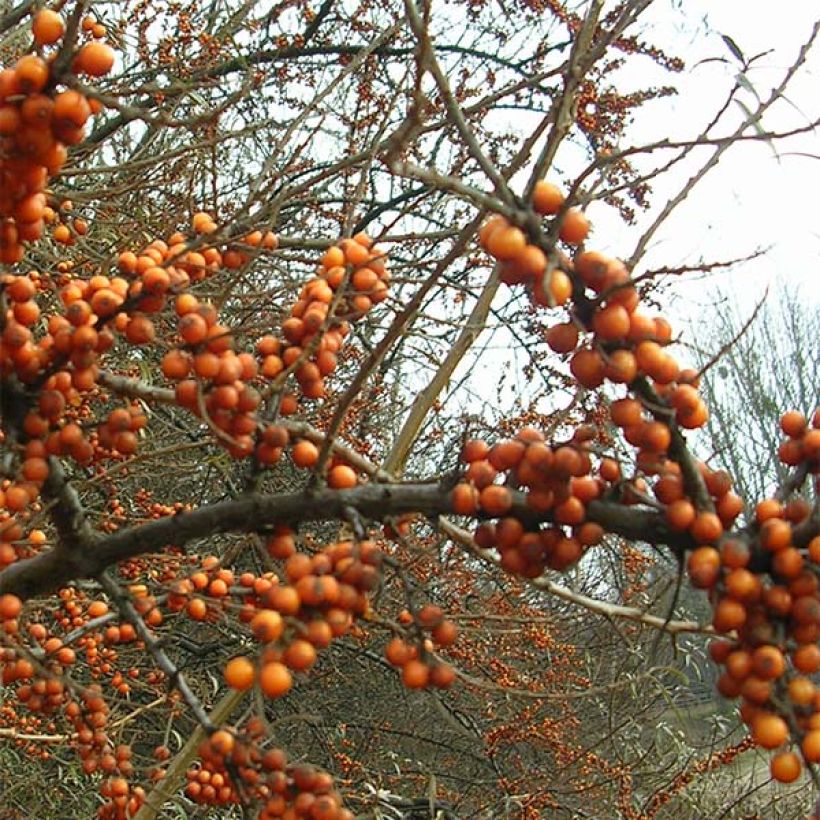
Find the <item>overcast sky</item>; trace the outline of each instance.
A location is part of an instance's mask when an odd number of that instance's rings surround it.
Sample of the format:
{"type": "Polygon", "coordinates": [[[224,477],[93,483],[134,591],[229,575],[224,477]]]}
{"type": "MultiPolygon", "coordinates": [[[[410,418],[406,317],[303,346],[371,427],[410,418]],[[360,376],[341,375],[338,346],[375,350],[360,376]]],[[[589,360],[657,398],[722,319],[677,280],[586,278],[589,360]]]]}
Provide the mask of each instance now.
{"type": "MultiPolygon", "coordinates": [[[[820,224],[816,195],[820,187],[820,133],[814,130],[781,143],[775,150],[763,141],[734,146],[685,203],[658,238],[648,260],[669,265],[678,254],[691,263],[699,258],[724,259],[749,252],[756,247],[771,247],[765,257],[743,265],[726,277],[740,300],[752,304],[763,294],[765,286],[786,278],[799,283],[813,309],[820,309],[820,224]]],[[[668,0],[656,4],[653,15],[671,44],[688,62],[680,81],[681,94],[657,105],[659,119],[664,119],[663,107],[668,107],[669,132],[675,134],[703,123],[705,114],[719,105],[741,67],[719,35],[729,35],[747,58],[762,53],[746,76],[761,98],[766,98],[796,57],[820,14],[819,4],[802,0],[782,0],[775,8],[758,0],[687,0],[683,5],[690,24],[681,28],[680,17],[669,10],[675,5],[668,0]]],[[[786,130],[820,119],[820,41],[785,95],[764,117],[761,125],[768,130],[786,130]]],[[[684,303],[696,304],[702,289],[684,285],[679,291],[684,298],[674,304],[674,309],[689,312],[684,303]]],[[[729,111],[737,123],[745,114],[739,104],[729,111]]],[[[750,107],[755,103],[751,90],[742,97],[750,107]]]]}
{"type": "MultiPolygon", "coordinates": [[[[750,315],[769,286],[786,281],[799,284],[808,310],[820,311],[820,158],[820,133],[811,131],[773,146],[757,140],[733,146],[656,235],[639,269],[733,259],[767,247],[767,254],[704,282],[703,277],[690,276],[666,293],[664,311],[684,338],[692,339],[692,324],[707,335],[716,311],[714,283],[721,283],[742,316],[750,315]]],[[[769,51],[753,61],[746,78],[762,100],[778,85],[808,39],[820,8],[816,2],[781,0],[776,9],[758,0],[656,0],[646,18],[644,37],[686,60],[686,69],[678,76],[659,75],[659,82],[671,82],[680,89],[679,95],[653,102],[637,112],[626,144],[639,145],[665,138],[684,139],[697,137],[733,86],[742,65],[719,36],[728,35],[747,58],[769,51]]],[[[620,257],[630,256],[641,228],[697,167],[691,164],[654,183],[654,211],[639,217],[638,227],[629,227],[604,203],[593,203],[588,212],[594,225],[589,245],[620,257]]],[[[820,41],[782,99],[767,112],[761,125],[768,130],[781,131],[803,126],[820,118],[820,41]]],[[[620,88],[643,87],[655,80],[648,79],[646,61],[635,60],[632,76],[612,79],[620,88]]],[[[509,356],[516,373],[518,358],[505,334],[498,333],[488,342],[498,360],[509,356]]],[[[714,136],[730,135],[746,116],[741,105],[732,105],[714,136]]],[[[499,398],[504,405],[529,388],[525,380],[509,385],[499,398]]],[[[741,96],[747,106],[755,106],[754,93],[750,89],[741,96]]],[[[691,365],[691,355],[684,350],[680,361],[691,365]]],[[[820,340],[811,355],[820,356],[820,340]]]]}

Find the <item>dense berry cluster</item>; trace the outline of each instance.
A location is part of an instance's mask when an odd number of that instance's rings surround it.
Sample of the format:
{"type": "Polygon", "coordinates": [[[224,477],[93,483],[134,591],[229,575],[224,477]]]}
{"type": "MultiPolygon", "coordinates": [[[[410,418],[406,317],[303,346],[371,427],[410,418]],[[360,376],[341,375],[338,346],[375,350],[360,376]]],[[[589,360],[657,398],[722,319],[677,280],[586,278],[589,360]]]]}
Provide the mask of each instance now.
{"type": "Polygon", "coordinates": [[[282,817],[305,818],[309,820],[352,820],[354,814],[343,807],[341,795],[335,790],[332,777],[326,772],[312,765],[288,763],[286,754],[281,748],[261,745],[267,735],[261,720],[251,718],[241,731],[217,730],[199,747],[200,763],[187,771],[186,795],[199,804],[216,806],[243,803],[252,800],[260,805],[259,820],[282,817]]]}
{"type": "MultiPolygon", "coordinates": [[[[744,698],[740,711],[755,743],[769,750],[799,744],[806,762],[818,763],[820,696],[810,677],[820,671],[820,596],[817,570],[820,542],[805,538],[812,507],[799,497],[785,500],[805,479],[820,473],[820,410],[810,422],[794,410],[783,415],[781,426],[787,437],[778,448],[781,462],[796,469],[795,480],[783,497],[765,499],[757,505],[754,519],[744,529],[729,533],[745,509],[727,474],[692,460],[680,431],[701,428],[709,416],[698,390],[698,373],[681,367],[667,348],[674,341],[668,321],[640,312],[640,296],[624,263],[588,249],[550,269],[545,252],[529,242],[524,231],[501,217],[491,217],[478,236],[483,247],[499,261],[503,282],[529,285],[535,304],[569,307],[569,318],[549,329],[546,340],[553,351],[569,356],[569,371],[584,389],[626,386],[625,397],[609,396],[609,418],[635,456],[628,485],[626,464],[611,457],[599,456],[596,476],[586,442],[596,434],[580,427],[570,443],[552,448],[538,431],[523,429],[516,439],[491,446],[481,441],[468,441],[461,456],[469,466],[452,495],[453,512],[499,520],[481,524],[474,534],[478,547],[498,549],[502,567],[525,577],[536,577],[546,569],[565,570],[603,537],[604,527],[588,520],[587,506],[596,499],[621,503],[649,503],[661,510],[671,531],[689,535],[686,564],[691,583],[712,595],[714,629],[733,638],[713,644],[713,658],[727,667],[717,687],[724,696],[744,698]]],[[[558,236],[569,245],[583,243],[589,228],[576,212],[565,209],[559,188],[543,181],[534,189],[533,210],[560,219],[558,236]]],[[[798,755],[785,748],[772,759],[772,776],[787,783],[798,778],[801,769],[798,755]]]]}
{"type": "Polygon", "coordinates": [[[43,233],[46,220],[53,217],[45,192],[50,178],[59,172],[67,159],[67,147],[83,141],[87,121],[100,107],[97,101],[65,86],[64,82],[70,74],[98,78],[110,73],[114,63],[114,51],[107,45],[93,38],[105,36],[105,30],[88,27],[89,40],[76,49],[66,68],[55,72],[65,25],[61,15],[49,10],[41,10],[33,20],[32,31],[38,53],[25,54],[13,66],[0,70],[0,263],[14,263],[22,261],[24,250],[22,243],[39,239],[43,233]]]}

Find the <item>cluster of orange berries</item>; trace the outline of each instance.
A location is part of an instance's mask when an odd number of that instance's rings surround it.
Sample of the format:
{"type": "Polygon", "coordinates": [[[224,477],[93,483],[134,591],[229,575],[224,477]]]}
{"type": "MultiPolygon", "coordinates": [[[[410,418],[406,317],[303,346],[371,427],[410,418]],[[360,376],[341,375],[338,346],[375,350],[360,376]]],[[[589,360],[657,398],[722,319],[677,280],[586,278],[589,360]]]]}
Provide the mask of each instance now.
{"type": "MultiPolygon", "coordinates": [[[[796,533],[811,518],[811,505],[799,497],[785,504],[775,497],[759,501],[746,540],[736,537],[713,538],[714,546],[701,545],[689,555],[688,568],[694,585],[715,591],[713,622],[717,632],[735,632],[735,639],[714,641],[710,649],[713,659],[725,669],[718,681],[718,691],[727,698],[741,698],[740,714],[757,745],[767,749],[782,749],[771,761],[772,776],[783,782],[791,782],[800,776],[801,764],[797,753],[783,748],[790,743],[798,744],[806,763],[820,763],[820,692],[812,679],[820,670],[820,587],[817,570],[820,565],[820,535],[800,547],[795,543],[796,533]]],[[[788,436],[787,445],[795,444],[811,472],[818,472],[816,434],[820,428],[820,411],[816,412],[811,427],[803,415],[791,410],[781,418],[781,427],[788,436]]]]}
{"type": "Polygon", "coordinates": [[[262,374],[268,378],[276,378],[284,371],[293,371],[302,397],[317,400],[325,395],[324,379],[336,370],[337,354],[349,329],[347,320],[354,321],[364,316],[372,307],[386,299],[390,279],[386,264],[386,256],[366,233],[359,233],[330,247],[323,256],[316,275],[303,286],[281,329],[283,341],[267,335],[257,343],[257,350],[264,358],[261,366],[262,374]]]}
{"type": "MultiPolygon", "coordinates": [[[[32,33],[39,53],[23,55],[14,66],[0,70],[0,262],[11,264],[23,259],[23,242],[39,239],[43,233],[47,215],[46,187],[49,178],[59,172],[67,157],[67,147],[82,142],[86,121],[101,108],[98,102],[70,89],[59,90],[64,77],[55,77],[51,68],[60,48],[46,50],[59,44],[65,32],[65,23],[60,15],[45,8],[33,16],[32,33]]],[[[71,64],[71,72],[97,78],[106,75],[113,66],[115,55],[110,46],[92,39],[78,48],[71,64]]]]}
{"type": "MultiPolygon", "coordinates": [[[[176,403],[207,419],[219,442],[237,459],[254,454],[261,465],[275,464],[290,441],[286,430],[278,425],[262,425],[255,414],[263,398],[251,382],[260,378],[272,380],[292,369],[304,397],[317,398],[324,394],[324,378],[336,369],[336,354],[350,328],[344,317],[356,319],[386,297],[388,277],[384,255],[364,233],[327,250],[316,277],[306,284],[282,329],[283,340],[268,335],[259,340],[255,354],[235,351],[232,331],[218,322],[215,307],[201,302],[186,289],[220,268],[236,269],[247,262],[252,249],[275,250],[279,242],[272,232],[254,231],[222,252],[202,241],[218,229],[210,215],[200,212],[193,217],[193,231],[201,237],[192,241],[180,232],[150,243],[138,253],[123,251],[118,259],[121,276],[95,275],[86,280],[64,273],[59,294],[64,314],[49,316],[45,333],[37,342],[31,330],[41,317],[35,298],[43,286],[37,271],[23,276],[6,275],[0,283],[11,302],[0,339],[0,375],[14,374],[22,383],[33,384],[49,372],[36,406],[24,418],[23,431],[29,439],[17,481],[1,489],[0,507],[18,514],[35,502],[48,472],[46,455],[69,455],[82,464],[107,456],[128,456],[137,452],[138,432],[145,424],[145,416],[135,408],[118,408],[90,435],[67,416],[81,394],[91,391],[98,385],[98,357],[113,346],[117,331],[132,345],[150,344],[157,337],[151,315],[160,312],[174,294],[180,344],[162,357],[163,374],[176,383],[176,403]]],[[[327,482],[336,489],[356,486],[356,474],[347,464],[332,463],[327,482]]],[[[294,463],[311,468],[318,460],[318,449],[309,441],[299,441],[294,448],[294,463]]],[[[281,414],[295,413],[299,400],[291,393],[281,399],[281,414]]]]}
{"type": "MultiPolygon", "coordinates": [[[[293,372],[303,397],[317,399],[325,394],[324,378],[336,371],[337,355],[350,328],[343,315],[356,320],[386,295],[388,277],[383,254],[373,247],[368,236],[361,234],[327,250],[317,276],[305,284],[282,327],[283,340],[268,334],[257,341],[255,354],[234,352],[230,330],[217,323],[214,308],[200,303],[190,294],[179,294],[175,303],[181,346],[166,353],[161,364],[164,376],[177,382],[176,403],[199,415],[205,413],[213,425],[224,433],[222,441],[234,458],[254,454],[260,464],[269,465],[277,462],[289,441],[288,433],[279,425],[265,425],[258,440],[254,436],[260,426],[254,414],[263,397],[248,382],[258,378],[271,381],[293,372]],[[350,291],[341,299],[336,291],[349,284],[350,291]]],[[[220,257],[216,249],[205,249],[198,264],[199,270],[228,261],[230,266],[244,263],[242,259],[229,259],[230,250],[220,257]]],[[[319,454],[310,442],[301,442],[300,452],[293,452],[297,466],[314,466],[319,454]]],[[[245,245],[276,248],[274,234],[245,237],[245,245]]],[[[287,393],[280,402],[282,416],[295,413],[299,404],[295,395],[287,393]]],[[[124,261],[121,255],[120,264],[127,263],[139,271],[139,256],[124,261]]],[[[199,220],[196,230],[209,233],[211,224],[199,220]]],[[[152,270],[165,271],[156,265],[143,271],[143,282],[152,270]]],[[[153,280],[148,289],[157,292],[153,280]]],[[[163,288],[174,284],[163,280],[163,288]]]]}
{"type": "Polygon", "coordinates": [[[259,718],[251,718],[242,732],[222,728],[215,731],[199,747],[201,763],[186,772],[188,782],[184,793],[196,803],[207,805],[226,805],[242,802],[233,778],[239,777],[244,795],[260,804],[259,820],[282,817],[304,818],[308,820],[352,820],[353,814],[342,806],[342,796],[335,790],[332,777],[325,771],[306,763],[294,764],[288,762],[285,752],[277,747],[262,747],[260,743],[265,737],[264,726],[259,718]]]}
{"type": "MultiPolygon", "coordinates": [[[[564,305],[572,295],[572,284],[568,274],[550,265],[547,256],[541,248],[529,242],[524,230],[512,224],[503,216],[495,215],[484,224],[479,233],[480,246],[499,262],[499,274],[501,281],[509,285],[524,284],[531,286],[533,301],[543,306],[564,305]]],[[[541,216],[557,216],[564,208],[564,195],[557,186],[542,180],[536,184],[533,193],[533,209],[541,216]]],[[[572,246],[581,244],[587,236],[590,226],[584,214],[578,209],[570,208],[565,210],[558,227],[558,235],[561,240],[572,246]]]]}
{"type": "MultiPolygon", "coordinates": [[[[16,698],[33,713],[52,714],[66,703],[66,691],[62,677],[67,669],[76,662],[76,653],[72,648],[63,644],[62,640],[54,636],[50,637],[42,624],[32,624],[29,628],[29,634],[40,646],[37,668],[26,656],[9,647],[0,650],[0,665],[2,684],[7,687],[17,683],[16,698]]],[[[0,597],[0,620],[4,632],[8,635],[15,635],[20,631],[17,619],[22,609],[22,603],[15,595],[5,594],[0,597]]]]}
{"type": "Polygon", "coordinates": [[[146,793],[142,786],[136,785],[131,785],[125,777],[115,776],[102,781],[99,788],[100,793],[107,801],[98,809],[97,816],[102,820],[124,820],[135,816],[146,800],[146,793]]]}
{"type": "MultiPolygon", "coordinates": [[[[602,540],[603,530],[598,524],[586,520],[586,505],[601,495],[607,485],[603,476],[592,476],[592,463],[584,438],[587,431],[580,429],[573,441],[555,448],[547,444],[542,433],[530,427],[521,430],[515,439],[499,442],[492,446],[479,439],[467,440],[460,456],[468,466],[463,481],[453,489],[451,503],[454,512],[467,516],[483,516],[500,519],[496,524],[487,522],[480,524],[475,533],[476,542],[482,548],[499,550],[501,565],[509,572],[530,578],[540,576],[546,569],[565,570],[580,559],[586,549],[602,540]],[[525,504],[521,510],[514,511],[514,488],[523,488],[525,504]],[[554,526],[541,528],[536,521],[547,513],[553,518],[554,526]],[[525,523],[528,515],[534,519],[530,527],[525,523]]],[[[620,470],[607,480],[618,480],[620,470]]]]}
{"type": "MultiPolygon", "coordinates": [[[[610,419],[635,451],[636,477],[622,503],[641,501],[651,488],[670,528],[690,535],[695,546],[686,562],[693,586],[714,591],[713,625],[718,632],[736,632],[737,640],[715,643],[712,656],[726,667],[718,688],[727,697],[742,697],[741,717],[751,726],[752,740],[765,748],[779,748],[789,742],[788,714],[803,733],[799,739],[805,761],[820,761],[820,695],[809,677],[820,671],[820,600],[817,565],[820,555],[820,537],[801,547],[794,543],[795,529],[810,518],[811,506],[798,498],[786,505],[772,498],[759,503],[748,537],[726,537],[725,532],[744,510],[727,474],[698,464],[708,498],[697,503],[689,496],[681,465],[673,458],[675,426],[693,430],[705,424],[709,414],[698,390],[698,373],[682,368],[664,348],[672,342],[672,329],[664,319],[647,317],[638,310],[640,298],[623,263],[595,251],[582,251],[566,266],[565,298],[552,297],[551,306],[571,301],[571,320],[551,327],[546,340],[555,353],[571,354],[570,371],[581,386],[593,390],[607,382],[626,385],[633,395],[610,402],[610,419]]],[[[601,540],[603,528],[585,521],[585,505],[621,478],[621,465],[614,459],[602,458],[598,477],[591,477],[591,459],[577,441],[554,450],[533,430],[491,448],[484,442],[468,441],[462,457],[469,464],[464,481],[453,490],[453,511],[463,515],[483,515],[500,521],[480,525],[474,536],[479,547],[499,549],[502,565],[511,572],[534,578],[547,568],[564,569],[580,558],[586,545],[601,540]],[[526,527],[527,509],[541,515],[549,511],[556,526],[541,531],[537,517],[526,527]],[[526,487],[524,508],[514,510],[514,487],[526,487]]],[[[495,216],[481,229],[480,244],[500,262],[504,282],[537,286],[545,280],[546,261],[521,230],[495,216]]],[[[820,411],[810,423],[799,413],[789,412],[780,423],[787,438],[778,449],[781,462],[817,474],[820,451],[820,411]]],[[[564,208],[561,191],[544,182],[536,190],[533,207],[539,214],[556,214],[564,208]]],[[[772,776],[789,783],[800,775],[800,760],[794,752],[784,750],[772,760],[772,776]]],[[[579,244],[587,237],[584,230],[563,240],[579,244]]]]}
{"type": "MultiPolygon", "coordinates": [[[[76,652],[55,636],[49,637],[45,627],[38,623],[30,625],[29,634],[40,646],[42,655],[38,670],[26,657],[17,657],[13,649],[5,648],[0,655],[3,686],[17,683],[16,699],[32,713],[52,714],[61,707],[65,715],[73,724],[76,732],[78,749],[85,772],[90,773],[99,769],[109,773],[117,771],[126,776],[134,773],[130,760],[130,749],[124,746],[112,749],[105,729],[108,719],[108,707],[98,686],[89,687],[83,695],[81,702],[72,698],[64,683],[65,670],[76,662],[76,652]]],[[[7,594],[0,597],[0,618],[4,632],[15,635],[18,631],[17,618],[22,610],[22,603],[16,596],[7,594]]]]}
{"type": "Polygon", "coordinates": [[[423,606],[415,615],[406,610],[399,614],[399,622],[407,626],[413,626],[418,637],[427,632],[431,637],[420,640],[412,640],[399,636],[394,637],[385,648],[385,656],[389,663],[401,669],[402,682],[408,689],[423,689],[431,686],[444,689],[449,687],[455,681],[455,670],[450,664],[434,658],[432,654],[435,648],[447,648],[455,642],[458,636],[458,629],[454,622],[446,619],[441,608],[431,604],[423,606]]]}
{"type": "Polygon", "coordinates": [[[810,424],[804,415],[798,411],[790,411],[784,414],[781,419],[781,430],[787,437],[780,445],[778,449],[778,456],[782,463],[788,466],[796,466],[805,462],[809,472],[816,475],[820,470],[820,410],[816,410],[810,424]]]}
{"type": "Polygon", "coordinates": [[[355,617],[361,617],[368,612],[368,593],[376,587],[380,578],[381,551],[373,541],[356,542],[346,541],[331,544],[312,556],[296,551],[292,532],[283,526],[272,535],[268,545],[270,554],[284,560],[284,573],[287,583],[280,584],[275,577],[254,578],[249,572],[240,578],[240,584],[250,591],[240,613],[240,618],[248,624],[255,638],[265,645],[258,665],[245,656],[234,657],[225,667],[227,685],[240,690],[250,689],[256,682],[265,696],[278,697],[289,691],[293,684],[292,672],[308,671],[317,661],[317,651],[328,647],[332,640],[348,633],[355,617]]]}

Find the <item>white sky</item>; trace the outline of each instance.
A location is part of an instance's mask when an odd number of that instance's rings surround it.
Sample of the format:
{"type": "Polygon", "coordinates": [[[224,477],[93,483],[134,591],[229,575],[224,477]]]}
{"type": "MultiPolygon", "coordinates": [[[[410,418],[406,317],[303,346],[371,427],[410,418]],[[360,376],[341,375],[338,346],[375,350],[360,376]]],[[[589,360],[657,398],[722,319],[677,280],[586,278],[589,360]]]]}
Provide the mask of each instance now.
{"type": "MultiPolygon", "coordinates": [[[[779,161],[770,145],[757,141],[734,146],[680,208],[653,245],[647,263],[672,264],[677,256],[681,261],[720,260],[743,255],[759,247],[771,247],[765,257],[742,265],[725,277],[740,302],[752,306],[762,295],[766,286],[784,278],[799,282],[810,306],[820,310],[820,223],[818,219],[817,192],[820,188],[820,132],[814,131],[789,139],[778,146],[779,161]]],[[[807,40],[820,11],[818,4],[801,0],[782,0],[775,8],[758,0],[686,0],[683,5],[694,30],[687,31],[664,26],[673,46],[687,60],[687,68],[679,79],[680,95],[657,104],[659,119],[667,121],[670,135],[695,129],[722,100],[740,67],[718,35],[728,34],[747,57],[769,51],[757,60],[746,76],[764,100],[781,78],[807,40]],[[717,57],[727,60],[702,62],[717,57]]],[[[786,93],[789,101],[775,103],[761,123],[767,130],[789,130],[820,118],[820,42],[815,44],[807,62],[786,93]]],[[[682,285],[670,309],[688,315],[709,306],[701,300],[702,286],[682,285]]],[[[655,18],[670,19],[668,1],[655,6],[655,18]]],[[[738,104],[730,110],[731,122],[740,122],[744,114],[738,104]]],[[[743,97],[751,107],[755,100],[749,91],[743,97]]]]}
{"type": "MultiPolygon", "coordinates": [[[[648,268],[727,260],[747,255],[759,248],[770,248],[764,256],[708,280],[729,289],[741,315],[749,315],[767,287],[783,280],[800,283],[809,310],[820,310],[820,208],[820,160],[806,155],[820,155],[820,132],[811,131],[778,144],[778,160],[769,144],[756,140],[733,146],[657,234],[636,274],[648,268]]],[[[667,138],[696,138],[734,85],[740,66],[719,35],[729,35],[747,57],[772,50],[755,61],[747,77],[761,98],[766,99],[808,39],[820,6],[803,0],[781,0],[776,9],[760,0],[656,0],[646,18],[644,37],[686,60],[686,69],[679,75],[658,74],[659,81],[679,87],[678,96],[655,101],[640,109],[628,130],[630,146],[667,138]]],[[[820,119],[820,42],[816,42],[808,60],[786,93],[790,102],[776,102],[762,120],[766,130],[783,131],[820,119]]],[[[688,338],[693,319],[707,327],[715,309],[713,287],[694,275],[678,283],[665,297],[664,311],[677,331],[688,338]]],[[[594,230],[588,245],[624,258],[630,255],[643,226],[654,214],[639,215],[639,226],[626,226],[610,207],[595,202],[588,211],[594,230]]],[[[652,197],[655,211],[678,189],[696,167],[690,164],[655,182],[652,197]]],[[[508,361],[515,373],[523,362],[507,345],[511,342],[501,331],[490,340],[491,360],[508,361]]],[[[493,402],[506,406],[528,390],[527,379],[513,379],[493,402]]],[[[714,135],[729,135],[746,115],[739,105],[733,105],[714,135]]],[[[629,87],[644,87],[654,81],[636,73],[624,78],[629,87]]],[[[754,106],[754,95],[749,91],[742,96],[748,106],[754,106]]],[[[681,362],[691,364],[691,356],[683,353],[681,362]]],[[[458,372],[470,367],[469,356],[458,372]]]]}

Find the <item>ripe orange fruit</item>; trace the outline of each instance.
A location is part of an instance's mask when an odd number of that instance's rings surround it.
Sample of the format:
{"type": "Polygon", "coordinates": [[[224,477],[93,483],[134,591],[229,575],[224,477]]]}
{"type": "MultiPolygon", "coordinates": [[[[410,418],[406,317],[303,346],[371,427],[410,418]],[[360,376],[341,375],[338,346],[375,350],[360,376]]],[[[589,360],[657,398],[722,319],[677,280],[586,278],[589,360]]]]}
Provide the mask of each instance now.
{"type": "Polygon", "coordinates": [[[807,732],[801,743],[801,749],[807,761],[811,763],[816,763],[820,762],[820,730],[814,729],[807,732]]]}
{"type": "Polygon", "coordinates": [[[560,270],[553,270],[546,275],[540,278],[549,288],[550,294],[555,305],[560,306],[566,304],[572,294],[572,281],[566,273],[560,270]]]}
{"type": "Polygon", "coordinates": [[[27,94],[35,93],[41,91],[47,83],[49,71],[47,64],[41,57],[34,55],[25,55],[16,62],[15,70],[20,91],[27,94]]]}
{"type": "Polygon", "coordinates": [[[12,620],[18,617],[22,609],[22,603],[18,597],[12,594],[7,594],[0,595],[0,619],[7,620],[12,620]]]}
{"type": "Polygon", "coordinates": [[[781,417],[780,424],[781,430],[787,435],[793,438],[797,438],[803,435],[807,428],[808,424],[806,417],[802,413],[793,410],[787,412],[781,417]]]}
{"type": "Polygon", "coordinates": [[[559,230],[559,238],[570,245],[579,245],[583,243],[589,233],[590,227],[590,223],[582,211],[571,207],[566,213],[559,230]]]}
{"type": "Polygon", "coordinates": [[[802,676],[798,676],[789,681],[788,688],[789,697],[792,703],[799,706],[807,706],[812,704],[817,690],[814,684],[808,677],[802,676]]]}
{"type": "Polygon", "coordinates": [[[281,635],[284,629],[284,622],[279,612],[272,610],[260,610],[253,618],[250,623],[251,630],[257,639],[264,642],[271,642],[277,640],[281,635]]]}
{"type": "Polygon", "coordinates": [[[406,643],[405,641],[398,637],[394,637],[387,645],[385,649],[385,656],[389,663],[398,667],[402,667],[413,657],[413,648],[406,643]]]}
{"type": "Polygon", "coordinates": [[[776,575],[783,579],[789,579],[796,578],[801,574],[804,564],[804,560],[802,555],[798,549],[794,547],[787,547],[774,553],[772,560],[772,569],[776,575]]]}
{"type": "Polygon", "coordinates": [[[690,532],[696,541],[703,544],[714,542],[719,538],[723,531],[723,527],[717,514],[706,511],[702,511],[697,513],[695,518],[690,527],[690,532]]]}
{"type": "Polygon", "coordinates": [[[292,450],[292,456],[295,466],[302,468],[311,468],[317,464],[319,456],[319,450],[313,443],[305,439],[296,442],[292,450]]]}
{"type": "Polygon", "coordinates": [[[516,440],[509,440],[496,443],[491,449],[488,455],[488,460],[493,467],[500,472],[506,471],[517,467],[524,455],[526,447],[523,442],[516,440]]]}
{"type": "Polygon", "coordinates": [[[452,685],[456,676],[455,670],[450,664],[444,663],[437,663],[430,671],[430,681],[435,687],[444,689],[452,685]]]}
{"type": "Polygon", "coordinates": [[[713,625],[717,632],[728,632],[741,627],[745,622],[747,617],[747,613],[743,604],[730,598],[722,598],[715,607],[713,615],[713,625]]]}
{"type": "Polygon", "coordinates": [[[290,644],[285,651],[283,657],[283,662],[292,669],[299,671],[303,671],[308,669],[316,662],[317,656],[316,649],[310,642],[300,639],[296,639],[290,644]]]}
{"type": "Polygon", "coordinates": [[[559,187],[544,180],[539,180],[535,185],[533,192],[533,207],[536,212],[542,215],[555,215],[560,209],[564,201],[564,196],[559,187]]]}
{"type": "Polygon", "coordinates": [[[479,501],[482,508],[488,515],[494,516],[501,516],[507,513],[512,506],[513,500],[510,491],[505,487],[492,484],[482,489],[479,496],[479,501]]]}
{"type": "Polygon", "coordinates": [[[635,399],[627,398],[614,400],[610,406],[610,417],[615,425],[622,428],[633,427],[641,423],[643,418],[643,412],[641,403],[635,399]]]}
{"type": "Polygon", "coordinates": [[[328,486],[334,489],[350,489],[355,487],[357,483],[357,477],[355,471],[350,467],[346,465],[337,465],[329,470],[327,480],[328,486]]]}
{"type": "Polygon", "coordinates": [[[761,524],[768,519],[778,517],[782,517],[783,511],[783,504],[774,498],[768,498],[760,502],[756,505],[755,514],[757,522],[761,524]]]}
{"type": "Polygon", "coordinates": [[[797,755],[792,752],[783,752],[772,758],[770,765],[771,774],[774,779],[783,783],[789,783],[793,782],[799,778],[801,771],[801,764],[797,755]]]}
{"type": "Polygon", "coordinates": [[[665,516],[669,524],[673,529],[681,531],[688,529],[695,519],[696,513],[694,506],[688,499],[683,498],[672,502],[666,507],[665,516]]]}
{"type": "Polygon", "coordinates": [[[430,678],[430,667],[422,661],[415,659],[410,659],[404,665],[402,671],[402,680],[405,686],[411,689],[423,689],[428,685],[430,678]]]}
{"type": "Polygon", "coordinates": [[[610,341],[624,339],[629,331],[630,327],[630,317],[625,308],[617,304],[613,304],[598,310],[593,317],[593,329],[600,339],[610,341]]]}
{"type": "Polygon", "coordinates": [[[776,748],[784,743],[788,737],[788,727],[785,721],[777,715],[762,713],[755,717],[752,723],[751,730],[752,737],[756,744],[764,748],[771,749],[776,748]]]}
{"type": "Polygon", "coordinates": [[[527,281],[533,277],[542,275],[546,269],[547,265],[547,258],[543,251],[538,247],[528,243],[523,250],[514,257],[512,263],[514,270],[527,281]]]}
{"type": "Polygon", "coordinates": [[[186,609],[187,612],[190,617],[195,620],[204,620],[207,616],[207,604],[200,598],[193,598],[188,603],[186,609]]]}
{"type": "Polygon", "coordinates": [[[89,42],[82,46],[77,55],[75,65],[76,69],[94,77],[101,77],[108,73],[113,66],[115,57],[114,51],[110,46],[99,42],[89,42]]]}
{"type": "Polygon", "coordinates": [[[253,663],[247,658],[243,656],[239,656],[232,659],[227,663],[224,671],[224,675],[226,682],[231,688],[243,691],[248,689],[253,685],[255,677],[255,668],[253,663]]]}
{"type": "Polygon", "coordinates": [[[497,227],[487,238],[487,250],[491,255],[500,260],[510,260],[522,253],[527,244],[526,236],[521,229],[511,225],[497,227]]]}
{"type": "Polygon", "coordinates": [[[595,350],[588,348],[580,348],[573,356],[570,362],[570,369],[573,375],[582,386],[588,389],[595,389],[603,383],[605,375],[605,364],[600,354],[595,350]]]}
{"type": "Polygon", "coordinates": [[[703,546],[694,550],[689,556],[687,563],[688,572],[693,586],[703,589],[710,588],[716,583],[720,573],[720,557],[718,551],[712,547],[703,546]]]}
{"type": "Polygon", "coordinates": [[[454,513],[461,515],[474,515],[477,509],[478,499],[478,491],[472,486],[463,482],[456,485],[452,491],[451,504],[454,513]]]}
{"type": "Polygon", "coordinates": [[[820,536],[816,536],[809,542],[808,549],[809,558],[816,564],[820,564],[820,536]]]}
{"type": "Polygon", "coordinates": [[[465,474],[465,479],[473,483],[477,489],[481,490],[493,482],[497,476],[497,472],[485,458],[471,462],[465,474]]]}
{"type": "Polygon", "coordinates": [[[65,24],[63,18],[57,13],[48,9],[41,9],[35,16],[32,25],[32,33],[36,43],[39,45],[50,45],[59,41],[65,30],[65,24]]]}
{"type": "Polygon", "coordinates": [[[766,549],[770,551],[778,551],[790,546],[792,539],[792,529],[790,524],[781,518],[773,516],[765,520],[762,524],[760,530],[760,537],[761,545],[766,549]]]}
{"type": "Polygon", "coordinates": [[[780,650],[773,646],[769,645],[766,645],[756,648],[752,656],[752,665],[754,674],[763,679],[768,680],[774,679],[780,677],[786,671],[786,665],[784,657],[780,650]]]}
{"type": "Polygon", "coordinates": [[[292,686],[293,681],[292,676],[288,668],[282,663],[275,660],[264,665],[260,671],[259,680],[259,685],[262,692],[269,697],[275,698],[285,694],[292,686]]]}
{"type": "Polygon", "coordinates": [[[561,353],[568,353],[573,351],[577,346],[579,335],[578,329],[572,322],[568,322],[555,325],[548,330],[546,337],[547,343],[554,352],[561,353]]]}

